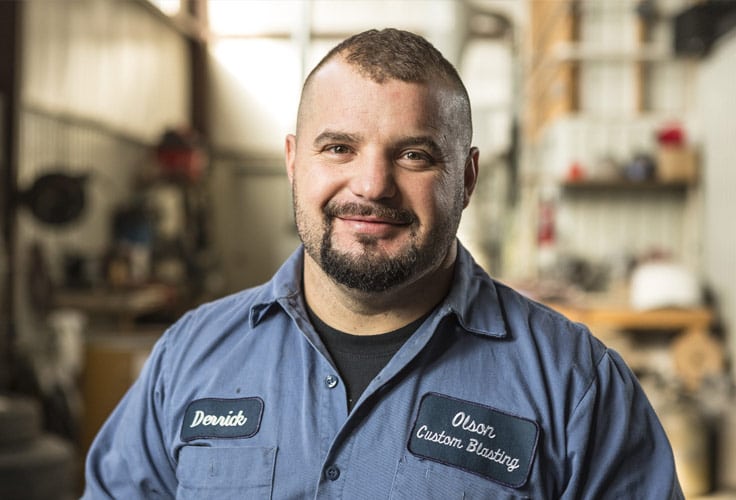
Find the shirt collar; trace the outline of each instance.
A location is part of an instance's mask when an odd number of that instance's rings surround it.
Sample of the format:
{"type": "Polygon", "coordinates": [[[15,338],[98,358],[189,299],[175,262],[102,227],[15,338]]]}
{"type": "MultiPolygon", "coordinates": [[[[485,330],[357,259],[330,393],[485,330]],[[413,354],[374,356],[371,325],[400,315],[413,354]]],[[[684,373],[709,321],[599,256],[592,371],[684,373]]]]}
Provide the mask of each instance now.
{"type": "MultiPolygon", "coordinates": [[[[501,310],[496,284],[476,262],[468,251],[458,241],[458,252],[455,268],[455,277],[450,292],[440,307],[442,316],[453,313],[462,327],[469,332],[476,334],[499,338],[506,337],[505,324],[501,310]]],[[[303,246],[300,246],[282,265],[270,281],[261,287],[250,311],[250,322],[253,327],[279,302],[286,311],[302,307],[302,277],[304,258],[303,246]]]]}
{"type": "Polygon", "coordinates": [[[475,261],[467,249],[458,241],[458,249],[455,267],[455,275],[451,289],[442,306],[446,310],[455,314],[459,323],[463,328],[471,333],[499,338],[506,338],[506,329],[496,284],[489,276],[475,261]]]}
{"type": "MultiPolygon", "coordinates": [[[[274,305],[281,303],[287,312],[298,304],[302,304],[302,282],[304,255],[301,244],[281,266],[274,275],[272,279],[259,288],[250,311],[250,322],[252,327],[256,326],[271,309],[274,305]]],[[[306,317],[306,312],[302,315],[306,317]]]]}

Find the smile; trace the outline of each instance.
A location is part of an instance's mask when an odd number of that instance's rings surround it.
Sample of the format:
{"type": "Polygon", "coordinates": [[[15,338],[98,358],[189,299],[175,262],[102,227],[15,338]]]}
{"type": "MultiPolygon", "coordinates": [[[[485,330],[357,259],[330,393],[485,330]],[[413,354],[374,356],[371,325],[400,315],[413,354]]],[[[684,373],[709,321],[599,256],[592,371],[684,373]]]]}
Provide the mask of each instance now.
{"type": "Polygon", "coordinates": [[[324,210],[325,215],[330,218],[334,218],[349,222],[372,224],[407,225],[411,224],[416,220],[416,216],[410,210],[376,205],[366,205],[354,203],[341,204],[329,203],[324,210]]]}
{"type": "Polygon", "coordinates": [[[387,218],[378,217],[362,216],[340,216],[336,217],[346,222],[358,224],[362,223],[367,224],[391,225],[396,226],[408,225],[410,222],[403,220],[399,220],[387,218]]]}
{"type": "Polygon", "coordinates": [[[347,229],[352,233],[375,236],[376,237],[389,236],[397,230],[408,225],[408,223],[393,220],[389,220],[378,218],[354,217],[338,217],[339,225],[347,229]]]}

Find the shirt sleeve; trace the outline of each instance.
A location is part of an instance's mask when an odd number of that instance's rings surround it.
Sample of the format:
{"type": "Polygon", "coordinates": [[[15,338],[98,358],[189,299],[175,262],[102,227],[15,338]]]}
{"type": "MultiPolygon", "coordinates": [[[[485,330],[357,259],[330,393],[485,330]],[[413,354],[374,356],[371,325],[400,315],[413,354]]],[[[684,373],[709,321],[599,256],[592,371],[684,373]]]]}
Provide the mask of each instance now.
{"type": "Polygon", "coordinates": [[[608,349],[597,364],[596,376],[573,412],[567,426],[567,454],[568,482],[561,498],[566,500],[579,499],[611,499],[650,500],[654,499],[675,500],[684,499],[676,474],[672,451],[667,437],[654,411],[634,375],[617,353],[608,349]]]}
{"type": "Polygon", "coordinates": [[[165,396],[162,369],[166,348],[165,335],[155,346],[138,379],[126,394],[97,435],[87,456],[85,471],[85,490],[82,499],[93,499],[174,498],[176,489],[175,466],[169,458],[164,437],[164,400],[165,396]]]}

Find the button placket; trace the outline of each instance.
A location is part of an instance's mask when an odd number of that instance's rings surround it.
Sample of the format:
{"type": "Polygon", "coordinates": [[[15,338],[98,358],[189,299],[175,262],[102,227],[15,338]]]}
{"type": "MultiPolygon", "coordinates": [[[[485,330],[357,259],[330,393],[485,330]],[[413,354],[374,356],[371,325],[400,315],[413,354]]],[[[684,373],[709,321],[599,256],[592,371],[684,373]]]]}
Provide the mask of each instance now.
{"type": "Polygon", "coordinates": [[[340,474],[340,469],[336,466],[334,465],[330,465],[325,471],[325,475],[327,479],[331,481],[335,481],[339,478],[340,474]]]}
{"type": "Polygon", "coordinates": [[[330,389],[334,389],[338,384],[339,381],[337,377],[331,374],[325,377],[324,382],[326,387],[330,389]]]}

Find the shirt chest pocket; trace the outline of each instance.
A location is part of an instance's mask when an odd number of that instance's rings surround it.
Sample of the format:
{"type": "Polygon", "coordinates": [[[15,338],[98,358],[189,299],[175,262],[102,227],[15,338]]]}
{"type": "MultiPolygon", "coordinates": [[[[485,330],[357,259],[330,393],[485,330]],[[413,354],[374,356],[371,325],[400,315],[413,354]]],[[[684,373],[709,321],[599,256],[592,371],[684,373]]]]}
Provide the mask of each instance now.
{"type": "Polygon", "coordinates": [[[273,476],[277,447],[241,447],[233,448],[193,446],[186,446],[180,450],[177,478],[179,483],[177,499],[189,499],[216,498],[223,500],[234,498],[245,498],[257,500],[271,498],[273,476]]]}
{"type": "Polygon", "coordinates": [[[424,500],[483,500],[487,499],[502,500],[519,500],[531,498],[522,493],[458,469],[408,455],[402,457],[398,465],[391,490],[390,500],[415,500],[420,498],[424,500]]]}

